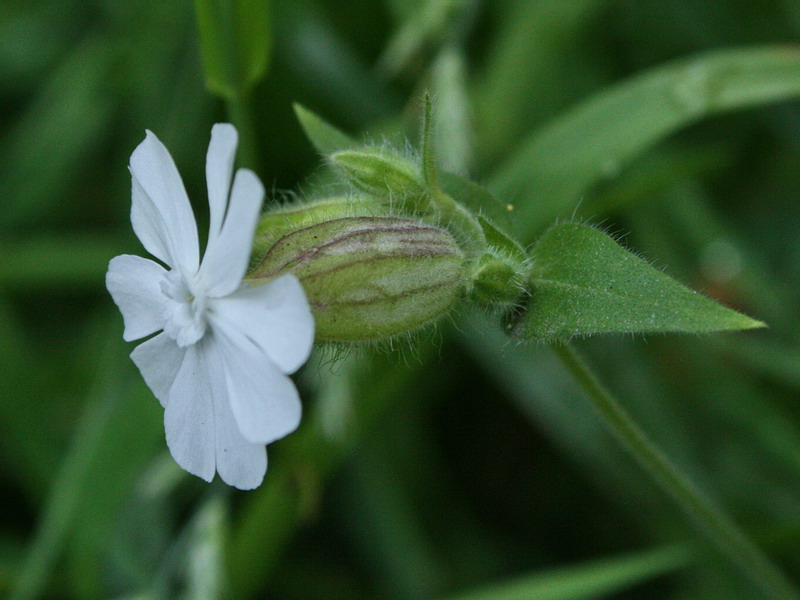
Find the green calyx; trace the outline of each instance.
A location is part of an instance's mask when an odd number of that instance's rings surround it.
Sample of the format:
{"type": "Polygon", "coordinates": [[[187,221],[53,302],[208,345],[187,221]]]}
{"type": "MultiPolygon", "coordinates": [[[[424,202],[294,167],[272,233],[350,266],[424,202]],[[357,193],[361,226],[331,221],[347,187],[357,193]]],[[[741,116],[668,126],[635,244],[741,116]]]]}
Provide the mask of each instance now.
{"type": "Polygon", "coordinates": [[[350,216],[378,216],[386,214],[386,208],[383,202],[373,197],[367,196],[360,196],[355,198],[347,196],[336,196],[283,207],[264,214],[259,221],[254,238],[252,255],[257,261],[282,237],[299,229],[322,222],[350,216]]]}
{"type": "Polygon", "coordinates": [[[263,216],[257,229],[250,277],[259,280],[291,272],[300,279],[313,310],[318,340],[347,343],[377,340],[405,335],[442,317],[462,298],[484,307],[507,309],[518,306],[526,291],[529,272],[526,253],[494,220],[497,216],[496,200],[479,187],[455,175],[438,172],[434,151],[431,103],[426,96],[419,153],[396,152],[387,147],[363,145],[304,113],[305,124],[312,128],[329,165],[347,186],[348,194],[280,208],[263,216]],[[484,207],[490,207],[491,215],[484,212],[484,207]]]}
{"type": "Polygon", "coordinates": [[[491,248],[474,263],[471,279],[472,285],[470,292],[470,299],[484,306],[508,307],[517,304],[526,291],[527,265],[516,258],[493,248],[491,248]]]}
{"type": "Polygon", "coordinates": [[[468,257],[475,260],[486,248],[486,238],[478,219],[468,210],[439,187],[437,178],[431,175],[432,167],[424,168],[399,155],[385,149],[366,148],[341,151],[329,155],[328,160],[351,185],[374,202],[383,203],[401,214],[417,217],[426,222],[447,228],[456,236],[468,257]]]}
{"type": "Polygon", "coordinates": [[[355,342],[385,339],[408,333],[433,322],[449,311],[458,298],[462,296],[468,282],[464,255],[456,241],[446,230],[411,219],[388,216],[348,216],[299,227],[279,239],[264,255],[248,277],[255,279],[269,278],[291,272],[301,281],[315,317],[317,336],[320,341],[355,342]]]}

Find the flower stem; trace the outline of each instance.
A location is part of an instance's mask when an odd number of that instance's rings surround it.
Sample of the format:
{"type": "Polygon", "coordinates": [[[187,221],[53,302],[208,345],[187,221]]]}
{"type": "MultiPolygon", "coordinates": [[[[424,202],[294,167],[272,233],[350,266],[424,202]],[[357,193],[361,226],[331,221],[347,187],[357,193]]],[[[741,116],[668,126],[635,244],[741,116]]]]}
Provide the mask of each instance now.
{"type": "Polygon", "coordinates": [[[242,166],[259,172],[260,165],[258,147],[256,140],[255,122],[250,102],[249,93],[244,90],[240,90],[234,95],[227,98],[226,102],[228,114],[231,121],[237,128],[240,138],[240,142],[238,151],[240,160],[242,166]]]}
{"type": "Polygon", "coordinates": [[[595,410],[624,447],[645,467],[659,484],[668,492],[720,550],[739,565],[743,572],[767,595],[778,600],[800,599],[800,594],[796,588],[756,545],[751,541],[729,517],[707,497],[682,473],[669,460],[654,444],[598,379],[579,355],[567,344],[552,345],[555,353],[586,394],[595,410]]]}

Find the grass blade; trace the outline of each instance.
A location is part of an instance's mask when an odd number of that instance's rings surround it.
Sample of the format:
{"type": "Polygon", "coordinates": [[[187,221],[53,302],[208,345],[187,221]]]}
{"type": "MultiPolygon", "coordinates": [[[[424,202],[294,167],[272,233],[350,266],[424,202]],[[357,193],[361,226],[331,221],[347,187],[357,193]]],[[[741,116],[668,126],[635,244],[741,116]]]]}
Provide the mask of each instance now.
{"type": "Polygon", "coordinates": [[[760,47],[741,50],[727,50],[712,52],[654,69],[600,93],[531,135],[496,172],[491,181],[493,190],[501,200],[514,203],[517,207],[521,234],[526,242],[557,217],[572,212],[586,190],[610,172],[617,172],[633,158],[677,129],[716,113],[800,96],[800,50],[784,47],[760,47]]]}

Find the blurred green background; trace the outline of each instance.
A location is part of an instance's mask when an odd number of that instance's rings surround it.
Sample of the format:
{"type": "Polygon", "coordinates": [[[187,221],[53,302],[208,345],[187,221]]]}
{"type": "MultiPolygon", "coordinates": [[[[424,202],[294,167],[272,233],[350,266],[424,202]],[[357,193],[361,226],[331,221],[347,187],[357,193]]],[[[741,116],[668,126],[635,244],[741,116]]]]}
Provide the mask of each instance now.
{"type": "MultiPolygon", "coordinates": [[[[494,320],[462,310],[408,347],[317,356],[299,376],[306,415],[299,431],[269,447],[270,467],[263,487],[242,493],[185,475],[170,461],[163,438],[162,410],[129,360],[119,314],[103,286],[107,261],[118,253],[144,253],[131,231],[128,157],[148,127],[171,150],[198,211],[205,206],[204,159],[211,123],[229,119],[224,102],[206,92],[193,4],[136,0],[0,0],[0,559],[0,597],[65,599],[121,598],[562,600],[587,598],[744,599],[763,597],[735,568],[706,543],[677,507],[615,443],[546,346],[508,341],[494,320]]],[[[800,580],[800,106],[800,0],[496,0],[449,2],[438,0],[272,0],[261,40],[269,42],[269,67],[249,98],[254,123],[257,171],[274,198],[325,193],[306,179],[322,164],[296,122],[291,104],[298,101],[343,129],[375,141],[415,139],[421,91],[431,89],[439,111],[439,153],[445,167],[470,175],[516,206],[517,233],[529,244],[551,221],[577,216],[624,235],[625,244],[685,283],[770,324],[768,330],[706,336],[617,336],[576,342],[610,388],[671,458],[711,497],[724,507],[793,579],[800,580]]]]}

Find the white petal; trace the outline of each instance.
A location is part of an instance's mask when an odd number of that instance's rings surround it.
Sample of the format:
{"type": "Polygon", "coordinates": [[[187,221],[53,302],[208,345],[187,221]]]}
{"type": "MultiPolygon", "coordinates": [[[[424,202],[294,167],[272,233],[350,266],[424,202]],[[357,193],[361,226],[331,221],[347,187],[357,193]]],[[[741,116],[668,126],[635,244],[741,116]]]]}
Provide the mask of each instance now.
{"type": "Polygon", "coordinates": [[[199,248],[195,218],[179,173],[167,149],[152,132],[147,131],[145,140],[139,144],[131,156],[130,167],[134,181],[133,190],[132,222],[137,235],[148,250],[171,266],[189,274],[196,273],[199,261],[199,248]]]}
{"type": "Polygon", "coordinates": [[[211,381],[221,384],[211,388],[214,402],[216,433],[216,469],[224,482],[239,489],[253,489],[259,486],[263,480],[267,467],[266,447],[262,444],[255,444],[247,441],[240,432],[232,412],[222,370],[223,366],[221,356],[216,353],[211,345],[207,357],[209,370],[218,369],[218,374],[211,377],[211,381]]]}
{"type": "Polygon", "coordinates": [[[183,469],[210,482],[215,474],[215,417],[208,368],[203,354],[205,347],[202,342],[187,348],[183,361],[170,391],[164,418],[167,444],[174,459],[183,469]]]}
{"type": "Polygon", "coordinates": [[[136,347],[132,353],[131,358],[142,374],[145,381],[162,406],[166,407],[170,391],[183,361],[186,350],[179,347],[171,337],[165,333],[162,333],[136,347]]]}
{"type": "Polygon", "coordinates": [[[241,288],[229,296],[212,301],[209,316],[213,326],[234,330],[243,336],[247,336],[266,352],[274,364],[285,374],[293,373],[308,359],[313,345],[314,333],[314,320],[303,289],[295,275],[287,274],[264,284],[241,288]]]}
{"type": "Polygon", "coordinates": [[[167,300],[161,291],[160,284],[164,279],[166,272],[162,267],[153,261],[133,255],[120,255],[110,261],[106,279],[106,286],[123,315],[125,327],[123,337],[127,342],[150,335],[164,326],[163,315],[167,300]]]}
{"type": "Polygon", "coordinates": [[[133,230],[146,250],[151,254],[170,266],[174,267],[174,262],[172,255],[170,238],[166,231],[164,222],[155,205],[139,183],[136,178],[132,176],[132,198],[131,219],[133,230]]]}
{"type": "Polygon", "coordinates": [[[302,408],[296,388],[290,378],[282,374],[265,353],[246,338],[237,336],[215,335],[222,351],[227,386],[232,410],[240,431],[245,439],[253,443],[267,444],[281,438],[295,430],[299,424],[302,408]]]}
{"type": "Polygon", "coordinates": [[[237,131],[234,126],[226,123],[221,123],[213,125],[206,160],[206,174],[210,212],[209,241],[215,238],[220,232],[229,198],[233,168],[238,139],[237,131]]]}
{"type": "Polygon", "coordinates": [[[255,230],[264,195],[264,189],[259,179],[251,170],[239,169],[235,175],[229,206],[219,235],[209,241],[200,272],[200,279],[210,297],[222,297],[234,291],[239,285],[247,269],[255,230]]]}

